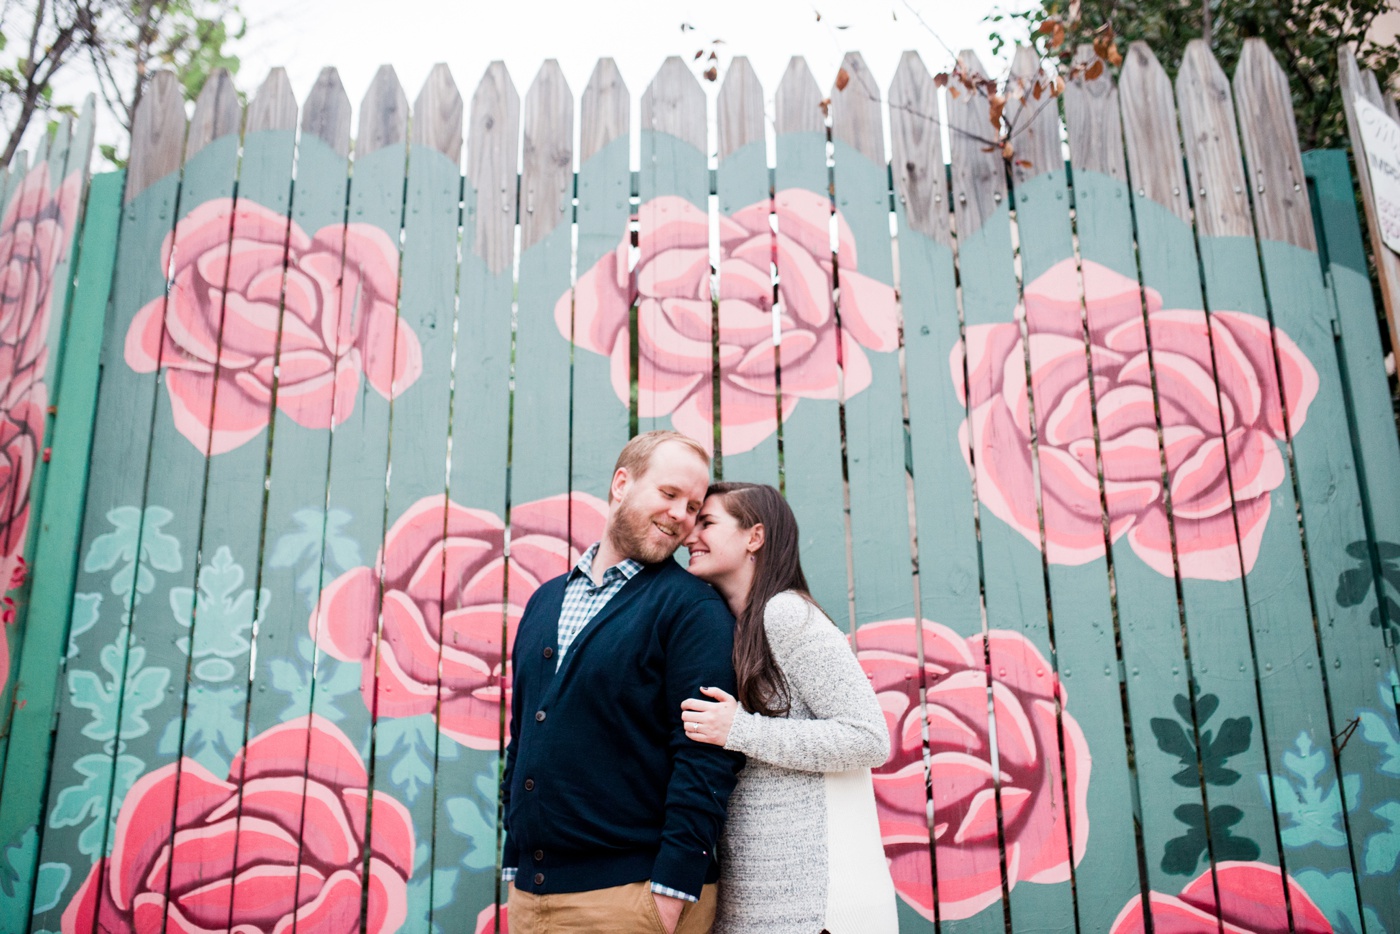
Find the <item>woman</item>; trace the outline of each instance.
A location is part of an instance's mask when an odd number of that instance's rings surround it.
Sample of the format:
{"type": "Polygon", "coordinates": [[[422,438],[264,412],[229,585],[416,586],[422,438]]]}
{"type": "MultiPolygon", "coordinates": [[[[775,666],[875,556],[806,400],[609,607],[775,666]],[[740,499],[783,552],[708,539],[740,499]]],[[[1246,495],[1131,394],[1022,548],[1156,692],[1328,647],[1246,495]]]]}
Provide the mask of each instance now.
{"type": "Polygon", "coordinates": [[[712,484],[687,544],[691,572],[718,589],[736,617],[735,661],[738,699],[711,687],[701,691],[713,700],[688,699],[681,704],[688,738],[744,753],[748,761],[732,794],[720,852],[721,874],[714,934],[819,934],[880,934],[897,931],[895,893],[882,847],[869,768],[885,762],[890,748],[885,719],[873,691],[844,636],[813,601],[800,565],[797,525],[791,510],[774,487],[747,483],[712,484]]]}

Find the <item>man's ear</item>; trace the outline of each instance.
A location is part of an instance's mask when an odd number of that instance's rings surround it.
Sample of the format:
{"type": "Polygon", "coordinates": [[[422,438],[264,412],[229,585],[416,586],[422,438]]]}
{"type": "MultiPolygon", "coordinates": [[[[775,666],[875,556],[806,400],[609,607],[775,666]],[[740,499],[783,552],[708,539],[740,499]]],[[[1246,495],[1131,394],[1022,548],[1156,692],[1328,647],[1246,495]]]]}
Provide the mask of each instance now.
{"type": "Polygon", "coordinates": [[[609,494],[609,503],[618,502],[622,500],[630,481],[630,476],[626,467],[620,467],[615,471],[610,485],[609,494]]]}
{"type": "Polygon", "coordinates": [[[764,544],[766,532],[762,523],[757,523],[749,529],[749,539],[747,545],[747,549],[751,554],[757,551],[764,544]]]}

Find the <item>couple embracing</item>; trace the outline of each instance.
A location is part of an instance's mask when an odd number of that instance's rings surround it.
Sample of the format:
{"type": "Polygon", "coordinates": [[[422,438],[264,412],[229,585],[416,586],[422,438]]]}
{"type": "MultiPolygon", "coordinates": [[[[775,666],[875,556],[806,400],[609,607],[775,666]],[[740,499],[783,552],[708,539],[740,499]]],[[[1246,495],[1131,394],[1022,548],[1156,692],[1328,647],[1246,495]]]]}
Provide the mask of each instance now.
{"type": "Polygon", "coordinates": [[[777,490],[757,484],[709,483],[709,458],[703,447],[677,432],[639,434],[620,453],[610,487],[607,528],[567,574],[541,585],[525,608],[514,647],[511,734],[504,777],[505,877],[510,883],[510,925],[515,934],[594,932],[805,934],[896,931],[895,895],[881,846],[869,769],[886,760],[890,746],[883,712],[844,636],[812,601],[799,563],[797,525],[777,490]],[[690,550],[689,573],[671,558],[682,543],[690,550]]]}

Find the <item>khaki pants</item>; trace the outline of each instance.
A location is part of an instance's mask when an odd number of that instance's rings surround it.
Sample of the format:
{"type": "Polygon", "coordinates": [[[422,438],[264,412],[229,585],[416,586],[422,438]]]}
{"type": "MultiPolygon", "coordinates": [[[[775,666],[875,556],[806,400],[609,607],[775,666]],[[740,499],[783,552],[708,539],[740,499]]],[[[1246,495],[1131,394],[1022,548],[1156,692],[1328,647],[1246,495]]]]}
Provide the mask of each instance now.
{"type": "MultiPolygon", "coordinates": [[[[509,887],[509,927],[512,934],[666,934],[648,881],[642,881],[624,885],[585,892],[538,895],[521,891],[512,883],[509,887]]],[[[699,902],[687,904],[682,911],[675,934],[709,934],[715,918],[716,902],[716,884],[704,885],[699,902]]]]}

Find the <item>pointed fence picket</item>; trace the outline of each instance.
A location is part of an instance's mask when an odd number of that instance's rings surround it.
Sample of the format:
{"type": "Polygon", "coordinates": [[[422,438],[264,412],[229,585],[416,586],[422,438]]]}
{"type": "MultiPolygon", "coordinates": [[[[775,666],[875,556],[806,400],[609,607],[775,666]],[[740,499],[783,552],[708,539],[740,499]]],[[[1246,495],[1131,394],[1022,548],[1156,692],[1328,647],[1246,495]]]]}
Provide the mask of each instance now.
{"type": "MultiPolygon", "coordinates": [[[[504,64],[492,63],[465,104],[445,64],[434,68],[411,107],[391,68],[381,69],[355,116],[333,68],[324,71],[301,108],[276,68],[243,111],[227,74],[212,75],[187,121],[173,76],[155,75],[138,110],[127,173],[94,178],[78,223],[92,136],[92,108],[0,175],[0,209],[9,224],[72,183],[71,225],[0,243],[13,286],[51,275],[45,382],[30,381],[22,359],[0,372],[6,420],[26,411],[53,463],[0,438],[27,483],[0,488],[3,552],[32,556],[1,666],[0,931],[229,928],[257,914],[388,931],[500,931],[507,920],[499,854],[498,775],[506,737],[510,640],[526,600],[601,535],[614,457],[632,431],[674,426],[716,451],[717,476],[781,484],[800,521],[803,563],[817,599],[852,640],[889,717],[893,755],[872,777],[903,930],[1135,932],[1184,920],[1242,925],[1241,900],[1271,905],[1276,929],[1386,931],[1396,914],[1396,568],[1400,461],[1345,154],[1299,153],[1284,78],[1262,41],[1249,40],[1231,81],[1201,43],[1188,48],[1175,85],[1145,44],[1132,45],[1119,74],[1078,71],[1060,98],[1031,53],[1015,56],[1002,140],[976,82],[933,78],[915,53],[901,59],[887,97],[859,54],[848,54],[826,100],[803,59],[794,57],[771,100],[742,56],[717,85],[715,153],[707,142],[705,89],[685,61],[669,58],[641,96],[640,170],[628,171],[630,94],[612,60],[600,60],[577,103],[557,63],[545,62],[521,100],[504,64]]],[[[1345,96],[1380,93],[1344,54],[1345,96]]]]}

